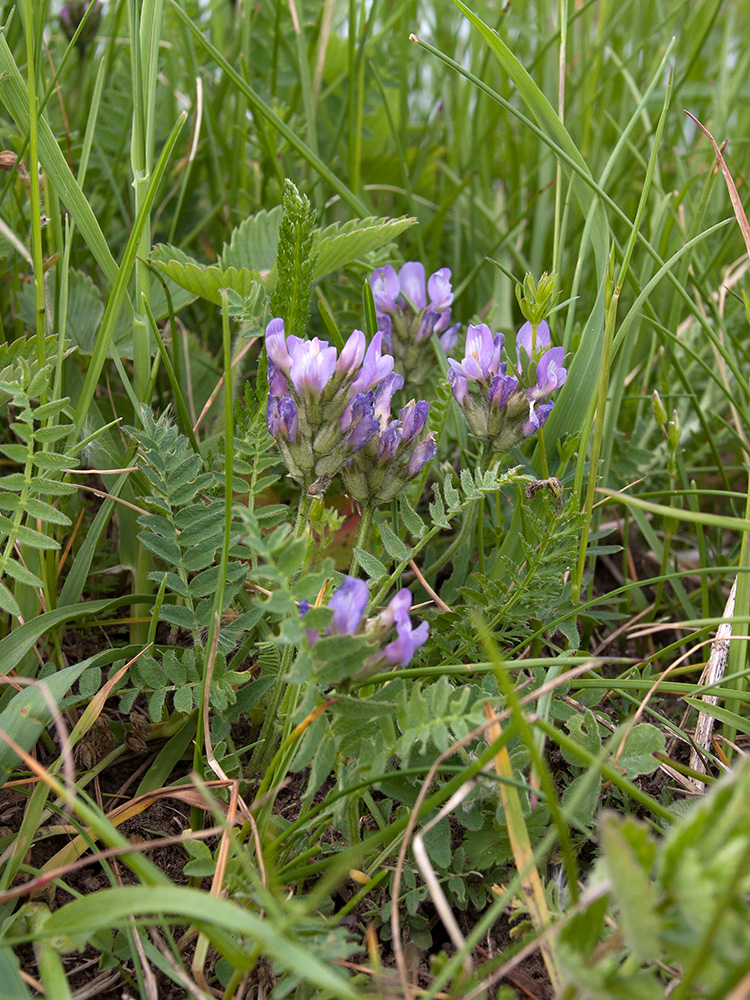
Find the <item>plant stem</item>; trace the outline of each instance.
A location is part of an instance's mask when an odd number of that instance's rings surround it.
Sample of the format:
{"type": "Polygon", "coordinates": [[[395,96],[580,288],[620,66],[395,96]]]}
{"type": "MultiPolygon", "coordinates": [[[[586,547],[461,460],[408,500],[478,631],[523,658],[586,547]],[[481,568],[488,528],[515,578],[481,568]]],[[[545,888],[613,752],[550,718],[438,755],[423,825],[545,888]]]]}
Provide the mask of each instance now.
{"type": "Polygon", "coordinates": [[[356,549],[365,549],[369,539],[375,507],[372,503],[366,503],[361,509],[360,522],[351,561],[349,573],[352,576],[357,577],[360,566],[356,553],[356,549]]]}

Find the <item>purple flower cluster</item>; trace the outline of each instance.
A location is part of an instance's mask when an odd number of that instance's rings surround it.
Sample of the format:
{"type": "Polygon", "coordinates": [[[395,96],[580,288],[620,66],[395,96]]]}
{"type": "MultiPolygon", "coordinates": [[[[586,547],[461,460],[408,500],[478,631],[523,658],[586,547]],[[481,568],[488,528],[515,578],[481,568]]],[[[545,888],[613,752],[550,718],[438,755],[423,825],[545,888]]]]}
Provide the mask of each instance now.
{"type": "Polygon", "coordinates": [[[429,402],[411,400],[399,411],[399,419],[391,419],[391,402],[393,394],[403,386],[404,381],[401,375],[392,372],[382,380],[373,393],[374,413],[379,428],[365,446],[350,459],[341,471],[347,493],[360,503],[380,504],[391,502],[436,454],[435,432],[421,437],[429,411],[429,402]]]}
{"type": "Polygon", "coordinates": [[[566,381],[567,371],[563,366],[564,352],[562,347],[551,347],[549,325],[543,320],[534,330],[529,322],[525,323],[516,337],[517,367],[513,366],[514,374],[508,373],[508,362],[503,360],[504,339],[502,334],[493,335],[486,323],[468,327],[465,355],[461,363],[449,358],[449,380],[454,397],[462,408],[472,433],[489,445],[494,453],[507,452],[522,439],[530,436],[543,426],[554,405],[549,396],[566,381]]]}
{"type": "Polygon", "coordinates": [[[267,426],[281,451],[291,476],[305,488],[323,493],[330,480],[354,454],[366,445],[378,431],[373,392],[393,370],[394,360],[390,355],[382,353],[382,333],[377,333],[368,347],[361,331],[355,329],[340,352],[326,341],[315,338],[308,340],[285,334],[283,319],[276,318],[267,325],[265,339],[268,361],[269,393],[267,411],[267,426]]]}
{"type": "MultiPolygon", "coordinates": [[[[430,626],[424,621],[414,629],[409,614],[412,602],[412,594],[405,587],[395,595],[384,610],[375,618],[365,618],[364,614],[369,600],[368,585],[362,580],[347,575],[330,599],[328,607],[334,611],[331,624],[326,630],[326,635],[361,634],[371,636],[374,641],[380,643],[390,635],[395,627],[396,637],[382,647],[366,660],[364,669],[368,672],[387,666],[407,666],[417,649],[427,641],[430,626]]],[[[317,631],[306,629],[308,642],[311,646],[322,637],[317,631]]]]}
{"type": "Polygon", "coordinates": [[[379,328],[383,332],[386,349],[391,351],[408,380],[419,381],[427,376],[432,366],[432,359],[420,346],[433,335],[437,335],[445,352],[449,352],[457,342],[458,325],[450,326],[453,297],[450,268],[440,268],[426,282],[425,267],[419,262],[406,262],[398,273],[389,265],[376,269],[369,278],[375,303],[379,328]]]}

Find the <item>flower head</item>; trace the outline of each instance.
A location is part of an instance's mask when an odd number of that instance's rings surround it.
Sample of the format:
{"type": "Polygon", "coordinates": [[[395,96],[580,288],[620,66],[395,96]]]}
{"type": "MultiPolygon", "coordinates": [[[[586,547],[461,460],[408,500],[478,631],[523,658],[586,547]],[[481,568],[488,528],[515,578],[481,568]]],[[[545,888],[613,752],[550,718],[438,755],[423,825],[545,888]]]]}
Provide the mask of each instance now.
{"type": "MultiPolygon", "coordinates": [[[[359,329],[352,332],[339,354],[334,346],[318,338],[306,339],[286,335],[282,318],[275,318],[267,325],[265,338],[268,361],[269,398],[267,412],[268,429],[276,441],[291,475],[305,488],[322,489],[350,458],[367,444],[380,427],[375,411],[373,392],[392,372],[394,362],[391,356],[382,352],[382,334],[377,334],[367,348],[364,335],[359,329]]],[[[401,376],[392,376],[392,392],[402,384],[401,376]]],[[[390,408],[390,394],[385,407],[390,408]]]]}
{"type": "Polygon", "coordinates": [[[543,402],[566,381],[568,371],[563,367],[564,351],[562,347],[551,347],[548,323],[543,321],[538,324],[535,334],[530,322],[524,324],[516,337],[517,375],[508,374],[508,362],[503,360],[504,341],[502,334],[493,335],[486,323],[468,327],[465,357],[459,362],[449,358],[449,382],[454,398],[461,408],[473,434],[487,444],[492,451],[501,453],[509,450],[542,427],[552,409],[552,402],[543,402]]]}
{"type": "Polygon", "coordinates": [[[451,309],[453,298],[450,269],[442,268],[435,272],[426,280],[425,268],[421,262],[412,261],[404,264],[398,273],[389,265],[375,270],[369,278],[377,313],[379,330],[383,333],[386,349],[392,350],[400,368],[411,381],[419,381],[428,377],[432,363],[431,356],[420,349],[420,345],[434,335],[439,336],[441,344],[446,351],[453,347],[457,338],[457,327],[450,327],[451,309]]]}
{"type": "MultiPolygon", "coordinates": [[[[424,620],[415,629],[409,616],[413,597],[406,587],[399,591],[380,614],[373,618],[365,618],[365,612],[369,599],[369,592],[366,582],[347,575],[328,602],[328,606],[333,612],[331,623],[325,630],[326,635],[365,635],[376,649],[365,661],[364,666],[355,677],[359,680],[385,666],[407,666],[417,649],[425,643],[429,634],[429,624],[424,620]],[[382,645],[393,633],[395,627],[396,637],[382,645]]],[[[322,636],[313,629],[305,629],[309,645],[314,645],[322,636]]],[[[300,606],[300,615],[304,616],[308,609],[304,601],[300,606]]]]}

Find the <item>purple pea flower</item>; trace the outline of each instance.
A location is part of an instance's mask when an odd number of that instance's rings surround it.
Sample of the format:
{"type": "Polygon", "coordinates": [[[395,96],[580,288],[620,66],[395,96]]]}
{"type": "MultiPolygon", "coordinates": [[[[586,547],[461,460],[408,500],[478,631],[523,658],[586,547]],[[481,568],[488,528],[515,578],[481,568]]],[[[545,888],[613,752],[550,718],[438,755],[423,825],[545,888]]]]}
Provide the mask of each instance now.
{"type": "Polygon", "coordinates": [[[402,375],[395,373],[391,373],[384,378],[374,391],[374,412],[381,429],[387,428],[390,422],[390,410],[392,397],[395,392],[403,387],[404,381],[402,375]]]}
{"type": "MultiPolygon", "coordinates": [[[[282,318],[274,318],[267,326],[265,339],[268,359],[269,398],[267,412],[268,429],[275,438],[291,476],[306,489],[313,489],[314,493],[324,492],[331,479],[353,455],[364,447],[381,427],[373,406],[373,390],[393,372],[393,357],[382,352],[382,333],[377,333],[368,348],[362,331],[354,330],[342,347],[341,354],[325,340],[286,336],[282,318]]],[[[393,375],[389,384],[391,390],[383,402],[384,409],[389,411],[391,394],[404,383],[401,376],[393,375]]],[[[384,427],[390,418],[388,411],[384,427]]]]}
{"type": "Polygon", "coordinates": [[[369,593],[367,585],[364,581],[347,575],[342,582],[335,593],[331,598],[328,605],[334,612],[330,628],[326,630],[328,634],[355,634],[361,623],[369,598],[369,593]]]}
{"type": "Polygon", "coordinates": [[[384,610],[378,617],[377,621],[384,628],[389,629],[399,622],[405,622],[409,620],[409,613],[413,600],[411,592],[406,588],[402,588],[391,600],[384,610]]]}
{"type": "Polygon", "coordinates": [[[397,622],[397,638],[385,646],[383,650],[383,655],[387,663],[394,666],[407,666],[417,649],[426,642],[429,635],[429,624],[424,620],[416,629],[412,628],[410,619],[407,617],[406,621],[397,622]]]}
{"type": "Polygon", "coordinates": [[[378,268],[370,275],[369,279],[377,312],[388,314],[396,311],[396,302],[401,290],[399,280],[394,269],[390,264],[384,267],[378,268]]]}
{"type": "Polygon", "coordinates": [[[416,446],[412,452],[406,467],[406,472],[407,478],[412,478],[416,476],[428,462],[432,461],[436,454],[437,448],[435,436],[435,432],[431,432],[422,439],[416,446]]]}
{"type": "Polygon", "coordinates": [[[298,393],[307,397],[320,396],[333,375],[337,360],[337,352],[335,347],[329,346],[327,341],[321,341],[317,337],[309,341],[305,341],[291,335],[286,342],[291,363],[289,377],[298,393]]]}
{"type": "Polygon", "coordinates": [[[532,354],[537,358],[550,347],[550,330],[547,322],[543,321],[538,324],[533,353],[532,348],[533,333],[531,323],[527,321],[518,332],[516,339],[516,346],[519,368],[523,368],[524,364],[521,357],[521,349],[526,353],[528,361],[533,360],[532,354]]]}
{"type": "Polygon", "coordinates": [[[493,337],[489,327],[485,324],[468,326],[465,355],[461,363],[449,358],[449,365],[457,374],[470,381],[489,381],[491,376],[499,374],[501,356],[504,344],[504,337],[500,332],[493,337]]]}
{"type": "Polygon", "coordinates": [[[427,286],[428,293],[430,297],[430,304],[433,311],[445,314],[453,302],[453,297],[451,281],[451,272],[449,268],[441,268],[430,277],[427,286]]]}
{"type": "Polygon", "coordinates": [[[526,393],[530,399],[543,399],[547,397],[558,388],[563,385],[567,377],[567,370],[563,367],[564,351],[563,347],[557,347],[547,350],[541,357],[537,365],[537,385],[530,388],[526,393]]]}
{"type": "Polygon", "coordinates": [[[420,345],[434,335],[440,337],[441,344],[447,352],[456,344],[458,328],[449,326],[453,297],[450,268],[440,268],[426,281],[424,264],[413,261],[404,264],[398,273],[389,265],[375,270],[369,278],[377,313],[379,329],[383,332],[385,349],[394,353],[400,370],[413,382],[419,382],[428,377],[432,366],[432,359],[420,345]]]}
{"type": "MultiPolygon", "coordinates": [[[[491,381],[488,393],[488,400],[491,406],[500,411],[504,410],[509,398],[518,386],[518,381],[515,377],[507,375],[503,373],[495,376],[491,381]]],[[[506,367],[504,363],[502,367],[504,371],[506,367]]]]}
{"type": "Polygon", "coordinates": [[[344,346],[335,367],[336,374],[349,374],[355,371],[362,363],[365,354],[366,344],[365,336],[363,332],[355,329],[350,336],[344,346]]]}
{"type": "Polygon", "coordinates": [[[372,393],[358,393],[348,402],[340,421],[339,427],[343,435],[342,443],[349,452],[357,452],[368,443],[380,428],[373,409],[372,393]]]}
{"type": "Polygon", "coordinates": [[[361,372],[352,384],[351,389],[352,393],[366,392],[372,389],[394,370],[394,360],[392,356],[382,354],[382,346],[383,334],[379,330],[374,336],[367,349],[362,365],[361,372]]]}
{"type": "Polygon", "coordinates": [[[403,442],[407,443],[417,437],[424,429],[429,412],[429,403],[423,400],[418,401],[412,400],[398,412],[401,419],[403,434],[403,442]]]}
{"type": "Polygon", "coordinates": [[[461,324],[456,324],[447,328],[440,336],[440,343],[443,350],[447,356],[454,348],[458,341],[458,332],[461,324]]]}
{"type": "Polygon", "coordinates": [[[267,424],[270,434],[276,438],[280,436],[289,443],[294,444],[297,438],[298,426],[298,413],[296,405],[291,397],[285,396],[279,398],[269,395],[267,410],[267,424]]]}
{"type": "Polygon", "coordinates": [[[521,426],[522,437],[527,437],[531,436],[545,424],[554,406],[554,401],[547,402],[535,407],[535,402],[533,399],[530,404],[530,410],[528,418],[521,426]]]}
{"type": "Polygon", "coordinates": [[[398,277],[401,293],[417,310],[425,309],[427,303],[426,296],[425,271],[422,262],[406,262],[400,270],[398,277]]]}

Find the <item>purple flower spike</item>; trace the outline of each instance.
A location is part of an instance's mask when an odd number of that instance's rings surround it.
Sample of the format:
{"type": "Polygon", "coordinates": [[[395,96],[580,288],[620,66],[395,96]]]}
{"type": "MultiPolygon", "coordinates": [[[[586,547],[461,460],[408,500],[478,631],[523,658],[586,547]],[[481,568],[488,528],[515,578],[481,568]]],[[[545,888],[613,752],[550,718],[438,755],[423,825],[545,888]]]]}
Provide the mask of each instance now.
{"type": "Polygon", "coordinates": [[[383,333],[378,330],[367,349],[360,374],[351,386],[352,393],[366,392],[378,385],[383,379],[393,371],[394,365],[393,356],[381,354],[383,333]]]}
{"type": "Polygon", "coordinates": [[[429,413],[429,403],[423,400],[418,401],[412,400],[398,412],[401,419],[403,432],[403,442],[407,443],[422,433],[429,413]]]}
{"type": "Polygon", "coordinates": [[[337,348],[329,346],[327,342],[314,338],[309,342],[290,336],[287,341],[287,346],[291,360],[289,376],[297,392],[308,397],[321,394],[334,372],[337,360],[337,348]]]}
{"type": "Polygon", "coordinates": [[[400,270],[398,277],[401,291],[418,311],[426,307],[425,269],[421,262],[406,262],[400,270]]]}
{"type": "Polygon", "coordinates": [[[335,366],[335,372],[338,374],[352,374],[354,370],[360,366],[364,357],[366,346],[366,340],[363,332],[355,329],[347,340],[341,352],[341,354],[335,366]]]}
{"type": "Polygon", "coordinates": [[[390,410],[392,397],[395,392],[403,387],[404,381],[402,375],[395,373],[388,374],[374,391],[374,412],[381,429],[385,430],[388,426],[390,422],[390,410]]]}
{"type": "Polygon", "coordinates": [[[437,449],[434,431],[420,441],[415,447],[409,459],[407,467],[407,476],[410,477],[416,476],[423,467],[435,457],[437,449]]]}
{"type": "MultiPolygon", "coordinates": [[[[523,363],[521,356],[521,349],[525,352],[528,360],[532,360],[532,340],[533,340],[531,323],[527,321],[521,328],[518,333],[516,339],[516,345],[519,367],[523,367],[523,363]]],[[[548,349],[550,345],[550,332],[549,327],[546,321],[542,321],[537,327],[535,345],[535,356],[537,357],[548,349]]]]}
{"type": "Polygon", "coordinates": [[[548,396],[558,388],[563,385],[567,377],[567,370],[563,367],[564,351],[563,347],[555,347],[545,352],[537,364],[537,385],[528,390],[529,399],[542,399],[548,396]]]}
{"type": "Polygon", "coordinates": [[[437,312],[443,312],[451,306],[453,301],[452,285],[450,280],[452,271],[448,268],[441,268],[430,277],[427,287],[430,300],[430,305],[431,309],[437,312]]]}
{"type": "Polygon", "coordinates": [[[372,393],[359,393],[350,400],[345,409],[339,424],[340,429],[345,435],[343,443],[346,449],[352,452],[358,451],[367,444],[378,431],[379,425],[373,410],[372,393]]]}
{"type": "Polygon", "coordinates": [[[369,279],[377,311],[387,313],[396,312],[396,300],[401,290],[398,277],[394,269],[391,265],[374,270],[369,279]]]}
{"type": "Polygon", "coordinates": [[[330,629],[327,630],[328,634],[346,634],[353,635],[357,630],[360,624],[369,599],[369,592],[366,582],[347,575],[329,601],[328,605],[334,612],[330,629]]]}
{"type": "Polygon", "coordinates": [[[397,638],[384,647],[383,652],[386,662],[394,666],[407,666],[417,649],[426,642],[429,635],[429,624],[424,620],[416,629],[412,629],[410,619],[397,623],[397,638]]]}

